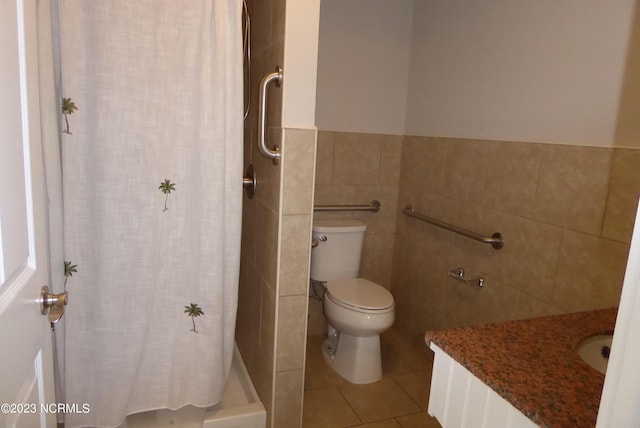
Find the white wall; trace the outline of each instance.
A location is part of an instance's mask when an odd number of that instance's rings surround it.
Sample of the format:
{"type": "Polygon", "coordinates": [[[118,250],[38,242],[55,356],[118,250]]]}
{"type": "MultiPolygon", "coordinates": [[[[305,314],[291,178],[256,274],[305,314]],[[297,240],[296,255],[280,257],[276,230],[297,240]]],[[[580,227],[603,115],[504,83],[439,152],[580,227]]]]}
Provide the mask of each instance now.
{"type": "Polygon", "coordinates": [[[306,129],[315,127],[316,87],[319,27],[320,0],[307,0],[303,1],[289,1],[286,5],[286,30],[283,72],[283,100],[282,123],[283,128],[297,128],[306,129]]]}
{"type": "Polygon", "coordinates": [[[635,0],[617,0],[613,2],[590,0],[539,0],[533,1],[515,0],[457,0],[453,1],[421,0],[415,6],[409,97],[405,130],[409,134],[549,142],[589,145],[613,145],[616,121],[635,0]]]}
{"type": "Polygon", "coordinates": [[[621,90],[628,92],[634,81],[628,47],[636,0],[603,1],[599,0],[457,0],[405,0],[321,0],[316,123],[320,129],[360,132],[439,136],[604,146],[640,147],[639,121],[629,119],[640,117],[640,106],[637,100],[621,100],[621,90]],[[626,117],[626,125],[619,120],[626,117]]]}
{"type": "Polygon", "coordinates": [[[391,134],[403,134],[404,127],[409,60],[410,55],[413,0],[321,0],[316,115],[316,123],[319,129],[357,132],[391,134]]]}

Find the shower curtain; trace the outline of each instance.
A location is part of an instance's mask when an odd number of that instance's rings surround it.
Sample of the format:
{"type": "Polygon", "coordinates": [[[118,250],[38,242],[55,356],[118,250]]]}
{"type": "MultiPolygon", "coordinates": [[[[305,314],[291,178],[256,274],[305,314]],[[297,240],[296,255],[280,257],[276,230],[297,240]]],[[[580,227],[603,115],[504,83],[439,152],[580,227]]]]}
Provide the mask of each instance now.
{"type": "Polygon", "coordinates": [[[71,412],[66,415],[67,426],[118,426],[127,414],[159,408],[177,409],[185,405],[208,406],[220,401],[230,368],[233,350],[239,268],[242,184],[242,83],[241,0],[111,0],[105,1],[57,0],[59,28],[60,122],[64,219],[65,287],[70,296],[65,316],[65,402],[88,406],[89,412],[71,412]]]}

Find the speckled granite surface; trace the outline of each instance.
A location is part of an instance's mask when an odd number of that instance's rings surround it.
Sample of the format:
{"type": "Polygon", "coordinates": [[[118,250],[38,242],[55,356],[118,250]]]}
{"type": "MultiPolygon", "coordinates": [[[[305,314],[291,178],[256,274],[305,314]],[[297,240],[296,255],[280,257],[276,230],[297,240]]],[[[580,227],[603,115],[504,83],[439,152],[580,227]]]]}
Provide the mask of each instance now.
{"type": "Polygon", "coordinates": [[[612,333],[615,323],[617,308],[584,312],[431,332],[424,334],[427,345],[432,341],[477,377],[541,427],[595,427],[604,379],[603,375],[583,362],[575,349],[585,339],[593,335],[612,333]]]}

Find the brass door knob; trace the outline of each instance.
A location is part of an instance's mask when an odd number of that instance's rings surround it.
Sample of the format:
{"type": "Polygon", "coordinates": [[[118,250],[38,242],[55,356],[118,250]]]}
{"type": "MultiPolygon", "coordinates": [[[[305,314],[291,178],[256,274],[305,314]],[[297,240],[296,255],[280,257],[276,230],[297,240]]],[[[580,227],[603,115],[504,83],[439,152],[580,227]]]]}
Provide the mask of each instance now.
{"type": "Polygon", "coordinates": [[[65,304],[66,306],[68,302],[68,293],[64,292],[59,294],[51,294],[49,287],[45,285],[42,287],[41,292],[40,307],[42,315],[47,315],[50,309],[54,307],[59,307],[61,310],[65,304]]]}

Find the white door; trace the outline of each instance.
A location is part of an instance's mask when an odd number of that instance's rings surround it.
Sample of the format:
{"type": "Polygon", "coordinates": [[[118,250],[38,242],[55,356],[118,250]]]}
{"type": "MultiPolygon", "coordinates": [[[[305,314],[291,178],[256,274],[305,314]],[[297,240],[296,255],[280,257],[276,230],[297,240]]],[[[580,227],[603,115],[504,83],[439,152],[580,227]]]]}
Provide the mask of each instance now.
{"type": "Polygon", "coordinates": [[[44,179],[41,148],[37,61],[36,19],[35,0],[0,0],[0,266],[0,427],[54,427],[56,423],[55,408],[50,405],[55,403],[50,328],[48,319],[40,313],[40,289],[47,283],[49,274],[45,206],[44,179]]]}
{"type": "Polygon", "coordinates": [[[640,338],[638,334],[640,327],[640,204],[636,217],[622,292],[608,366],[605,379],[596,426],[600,428],[633,427],[640,427],[640,367],[638,363],[640,359],[640,338]]]}

